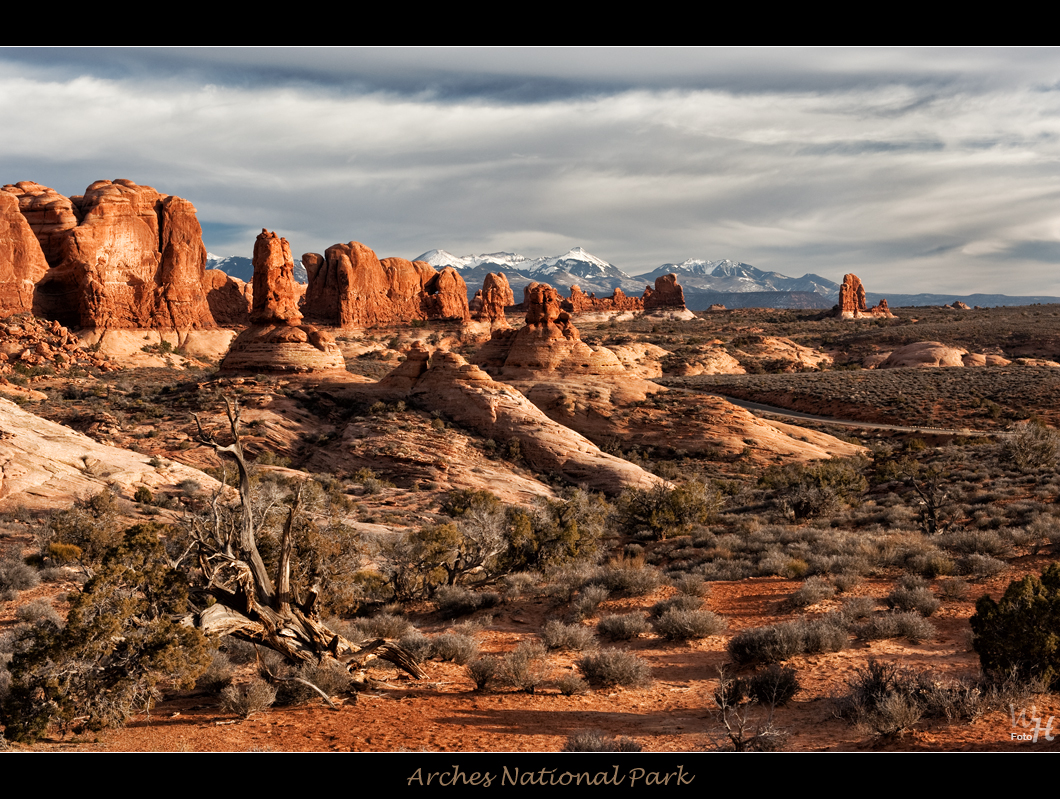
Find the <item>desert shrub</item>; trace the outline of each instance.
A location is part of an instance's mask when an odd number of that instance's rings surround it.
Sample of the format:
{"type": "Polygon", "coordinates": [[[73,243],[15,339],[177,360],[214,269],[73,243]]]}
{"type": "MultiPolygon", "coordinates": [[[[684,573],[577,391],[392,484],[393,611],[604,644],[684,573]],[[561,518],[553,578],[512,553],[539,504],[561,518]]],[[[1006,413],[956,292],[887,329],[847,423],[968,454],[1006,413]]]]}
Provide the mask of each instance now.
{"type": "Polygon", "coordinates": [[[249,642],[229,636],[223,636],[219,645],[221,650],[232,663],[241,665],[250,663],[256,660],[258,656],[258,650],[257,646],[249,642]]]}
{"type": "Polygon", "coordinates": [[[1006,435],[1003,444],[1003,456],[1023,472],[1055,464],[1060,453],[1060,434],[1038,422],[1032,421],[1018,426],[1016,430],[1006,435]]]}
{"type": "MultiPolygon", "coordinates": [[[[863,579],[859,566],[857,571],[844,571],[833,574],[831,580],[835,588],[837,593],[845,593],[862,583],[863,579]]],[[[870,571],[866,563],[865,571],[870,571]]]]}
{"type": "Polygon", "coordinates": [[[569,736],[562,752],[602,752],[606,753],[641,752],[643,748],[632,739],[624,736],[614,737],[607,736],[604,732],[597,730],[589,730],[575,733],[569,736]]]}
{"type": "Polygon", "coordinates": [[[602,497],[576,488],[567,492],[562,500],[544,500],[530,512],[515,507],[506,510],[505,536],[507,549],[499,558],[500,569],[504,572],[560,566],[594,558],[598,551],[600,540],[608,530],[612,510],[610,504],[602,497]]]}
{"type": "Polygon", "coordinates": [[[792,464],[768,469],[759,480],[760,487],[770,490],[778,507],[796,520],[800,520],[824,515],[833,511],[840,505],[855,502],[869,485],[862,472],[868,463],[863,458],[845,459],[834,458],[814,464],[792,464]]]}
{"type": "Polygon", "coordinates": [[[497,658],[492,656],[485,656],[476,659],[467,664],[466,668],[469,676],[475,684],[478,690],[485,690],[494,679],[498,672],[499,666],[499,662],[497,658]]]}
{"type": "Polygon", "coordinates": [[[232,684],[234,670],[231,662],[227,656],[219,650],[215,650],[208,667],[196,680],[195,685],[197,689],[211,693],[217,693],[232,684]]]}
{"type": "Polygon", "coordinates": [[[936,715],[968,715],[973,709],[974,704],[967,685],[959,683],[954,686],[944,685],[926,672],[917,673],[894,664],[870,659],[866,667],[858,670],[848,681],[849,694],[837,700],[837,711],[839,715],[882,736],[895,735],[909,730],[925,716],[936,715]]]}
{"type": "Polygon", "coordinates": [[[15,617],[18,622],[30,624],[36,624],[40,622],[47,622],[57,627],[61,627],[64,621],[49,601],[42,599],[38,599],[19,608],[16,612],[15,617]]]}
{"type": "Polygon", "coordinates": [[[795,607],[806,607],[830,598],[835,595],[835,587],[825,578],[818,576],[813,576],[806,579],[802,584],[789,598],[789,603],[795,607]]]}
{"type": "Polygon", "coordinates": [[[973,554],[960,558],[957,562],[957,570],[959,574],[980,578],[992,577],[1007,568],[1005,562],[987,555],[973,554]]]}
{"type": "Polygon", "coordinates": [[[39,584],[39,576],[37,570],[27,564],[20,558],[9,557],[0,561],[0,592],[9,591],[22,591],[34,587],[39,584]]]}
{"type": "Polygon", "coordinates": [[[966,582],[958,578],[939,581],[939,596],[945,599],[952,600],[961,600],[966,597],[968,590],[968,586],[966,582]]]}
{"type": "Polygon", "coordinates": [[[875,611],[876,603],[875,599],[871,597],[864,596],[860,597],[852,597],[844,602],[841,612],[844,617],[850,620],[858,620],[866,618],[875,611]]]}
{"type": "Polygon", "coordinates": [[[979,655],[984,672],[996,678],[1015,674],[1019,680],[1040,679],[1055,687],[1060,684],[1060,607],[1060,563],[1053,563],[1038,577],[1031,575],[1010,583],[1000,601],[996,602],[985,594],[976,602],[976,611],[970,620],[973,633],[973,647],[979,655]]]}
{"type": "Polygon", "coordinates": [[[353,680],[345,669],[333,661],[323,661],[319,663],[307,663],[296,666],[285,663],[278,657],[270,653],[265,662],[275,664],[269,669],[278,681],[274,703],[283,706],[307,704],[322,697],[311,685],[329,697],[343,694],[350,690],[353,680]]]}
{"type": "Polygon", "coordinates": [[[607,687],[619,686],[630,687],[644,687],[651,683],[651,667],[638,656],[623,650],[607,648],[583,657],[576,664],[589,684],[607,687]]]}
{"type": "Polygon", "coordinates": [[[703,606],[703,600],[701,597],[679,594],[672,597],[655,603],[649,610],[649,617],[652,619],[657,619],[669,610],[693,611],[698,610],[703,606]]]}
{"type": "Polygon", "coordinates": [[[433,658],[442,661],[451,661],[461,665],[466,665],[478,655],[479,647],[475,639],[469,636],[456,633],[444,633],[431,638],[431,650],[433,658]]]}
{"type": "Polygon", "coordinates": [[[224,711],[246,718],[269,709],[275,703],[277,696],[276,689],[262,680],[256,680],[250,683],[238,686],[230,685],[221,691],[221,704],[224,711]]]}
{"type": "Polygon", "coordinates": [[[211,653],[202,632],[178,623],[188,610],[188,586],[184,575],[171,567],[155,525],[138,525],[125,533],[119,546],[110,549],[93,578],[73,601],[64,628],[47,622],[26,629],[11,663],[12,687],[2,712],[8,738],[37,739],[53,721],[65,729],[74,725],[94,729],[121,725],[133,713],[153,705],[162,683],[188,687],[209,664],[211,653]]]}
{"type": "Polygon", "coordinates": [[[695,575],[685,575],[673,580],[673,584],[679,594],[694,597],[706,598],[710,593],[710,585],[695,575]]]}
{"type": "Polygon", "coordinates": [[[551,620],[546,624],[541,636],[544,645],[550,650],[582,651],[595,645],[595,636],[591,628],[585,627],[579,624],[565,624],[557,620],[551,620]]]}
{"type": "Polygon", "coordinates": [[[433,598],[444,615],[451,617],[455,617],[469,614],[481,609],[492,607],[500,604],[501,598],[499,594],[489,591],[475,591],[459,586],[441,586],[435,593],[433,598]]]}
{"type": "Polygon", "coordinates": [[[811,654],[836,651],[844,648],[849,640],[846,623],[839,614],[830,614],[812,620],[804,618],[779,624],[743,630],[729,641],[728,650],[733,661],[739,664],[758,662],[769,664],[782,661],[799,654],[811,654]]]}
{"type": "Polygon", "coordinates": [[[71,509],[54,513],[47,526],[40,531],[39,542],[42,551],[47,551],[48,545],[54,541],[59,543],[78,547],[87,561],[93,564],[98,563],[109,549],[120,544],[123,534],[116,497],[109,491],[104,491],[90,498],[77,501],[71,509]]]}
{"type": "Polygon", "coordinates": [[[641,596],[651,593],[664,582],[660,570],[645,564],[641,558],[622,558],[610,561],[606,566],[600,569],[599,573],[590,580],[590,585],[603,585],[613,596],[641,596]]]}
{"type": "Polygon", "coordinates": [[[403,617],[388,613],[380,613],[370,618],[364,618],[355,620],[352,625],[351,635],[346,637],[366,639],[382,638],[399,639],[406,635],[413,629],[413,624],[403,617]]]}
{"type": "Polygon", "coordinates": [[[504,591],[504,595],[506,599],[516,599],[530,593],[534,590],[540,579],[540,575],[529,572],[517,572],[512,574],[506,575],[502,578],[502,583],[504,591]]]}
{"type": "Polygon", "coordinates": [[[535,693],[536,689],[550,678],[552,669],[546,650],[541,644],[535,641],[523,641],[512,651],[504,655],[499,662],[498,677],[503,683],[531,694],[535,693]]]}
{"type": "Polygon", "coordinates": [[[914,611],[905,612],[885,613],[872,615],[865,624],[858,627],[856,631],[857,636],[864,640],[878,640],[898,638],[905,638],[914,643],[934,638],[936,633],[934,626],[926,618],[914,611]]]}
{"type": "Polygon", "coordinates": [[[602,585],[587,585],[571,604],[571,617],[576,620],[580,620],[592,616],[601,603],[609,597],[610,593],[609,589],[602,585]]]}
{"type": "Polygon", "coordinates": [[[915,555],[906,560],[906,568],[926,578],[932,578],[954,573],[957,567],[955,562],[941,551],[932,551],[915,555]]]}
{"type": "Polygon", "coordinates": [[[398,644],[418,661],[422,661],[430,659],[433,654],[433,646],[432,639],[417,630],[411,630],[400,638],[398,644]]]}
{"type": "Polygon", "coordinates": [[[647,620],[639,614],[626,614],[622,615],[610,615],[602,617],[597,624],[597,633],[602,637],[615,641],[631,640],[645,633],[650,628],[647,620]]]}
{"type": "Polygon", "coordinates": [[[889,607],[904,611],[915,611],[925,617],[930,617],[938,608],[940,603],[931,591],[926,582],[918,576],[907,574],[900,578],[897,584],[884,600],[889,607]]]}
{"type": "Polygon", "coordinates": [[[781,707],[788,703],[801,687],[795,669],[773,664],[758,671],[747,680],[746,694],[762,705],[781,707]]]}
{"type": "Polygon", "coordinates": [[[723,502],[721,495],[714,489],[701,482],[693,481],[671,489],[662,484],[649,489],[629,489],[618,498],[616,510],[622,526],[632,533],[647,530],[657,539],[686,534],[695,526],[711,521],[721,509],[723,502]]]}
{"type": "Polygon", "coordinates": [[[576,674],[568,673],[556,680],[556,685],[560,692],[565,696],[571,696],[584,694],[589,692],[589,685],[580,677],[576,674]]]}
{"type": "Polygon", "coordinates": [[[697,639],[719,634],[727,628],[727,622],[721,617],[711,611],[701,610],[683,610],[672,608],[664,613],[651,624],[655,632],[668,640],[688,640],[697,639]]]}
{"type": "Polygon", "coordinates": [[[141,504],[151,505],[154,501],[153,495],[149,488],[145,486],[139,486],[134,495],[134,501],[141,504]]]}

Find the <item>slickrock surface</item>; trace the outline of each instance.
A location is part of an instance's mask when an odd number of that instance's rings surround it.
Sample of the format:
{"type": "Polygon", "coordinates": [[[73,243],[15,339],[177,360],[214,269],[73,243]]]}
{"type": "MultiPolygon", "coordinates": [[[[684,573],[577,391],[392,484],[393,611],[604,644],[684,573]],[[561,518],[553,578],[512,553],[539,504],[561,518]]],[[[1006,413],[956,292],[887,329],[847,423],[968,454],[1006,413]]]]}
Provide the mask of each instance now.
{"type": "Polygon", "coordinates": [[[455,353],[440,351],[434,353],[429,366],[415,382],[408,396],[421,407],[438,411],[459,424],[496,441],[518,440],[523,459],[536,471],[559,474],[574,485],[585,485],[594,490],[615,494],[628,487],[648,487],[661,483],[661,479],[626,461],[605,453],[589,440],[549,418],[517,390],[496,381],[478,367],[467,362],[455,353]]]}
{"type": "Polygon", "coordinates": [[[131,499],[137,487],[145,486],[153,491],[161,487],[174,488],[183,480],[192,479],[208,490],[215,490],[218,481],[195,469],[168,460],[158,467],[150,466],[148,456],[102,444],[68,428],[26,412],[8,400],[0,399],[0,507],[10,508],[22,505],[32,508],[68,509],[72,498],[86,498],[108,487],[131,499]]]}
{"type": "Polygon", "coordinates": [[[879,369],[910,367],[920,367],[1001,366],[1008,365],[1011,361],[995,354],[985,354],[969,353],[966,349],[951,347],[937,341],[925,341],[907,345],[892,352],[875,366],[879,369]]]}

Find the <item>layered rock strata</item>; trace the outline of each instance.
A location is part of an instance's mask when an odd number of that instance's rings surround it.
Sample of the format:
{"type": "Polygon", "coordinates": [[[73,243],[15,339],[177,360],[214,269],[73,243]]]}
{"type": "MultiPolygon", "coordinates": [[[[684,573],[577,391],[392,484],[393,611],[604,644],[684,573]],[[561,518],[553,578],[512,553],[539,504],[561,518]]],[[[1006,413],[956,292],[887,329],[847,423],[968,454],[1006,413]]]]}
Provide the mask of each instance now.
{"type": "Polygon", "coordinates": [[[302,324],[302,315],[298,308],[298,294],[293,275],[293,262],[288,241],[264,229],[255,242],[254,255],[253,304],[250,314],[251,325],[237,337],[221,365],[221,370],[227,372],[237,371],[298,373],[337,370],[345,370],[345,363],[339,348],[331,336],[311,325],[302,324]]]}

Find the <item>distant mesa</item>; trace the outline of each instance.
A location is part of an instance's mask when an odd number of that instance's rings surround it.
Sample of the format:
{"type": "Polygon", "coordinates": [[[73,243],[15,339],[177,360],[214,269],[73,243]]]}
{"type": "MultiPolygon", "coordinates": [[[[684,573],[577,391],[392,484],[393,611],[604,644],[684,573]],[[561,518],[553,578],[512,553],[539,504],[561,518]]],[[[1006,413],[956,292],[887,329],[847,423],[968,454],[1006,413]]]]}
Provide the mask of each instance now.
{"type": "Polygon", "coordinates": [[[257,238],[254,249],[253,305],[250,314],[251,325],[236,338],[220,367],[221,372],[270,372],[293,373],[345,371],[345,361],[333,337],[311,325],[302,324],[302,314],[298,307],[299,290],[293,276],[293,262],[288,242],[264,228],[257,238]]]}
{"type": "Polygon", "coordinates": [[[839,288],[839,301],[834,310],[834,316],[845,319],[882,318],[895,318],[889,309],[886,299],[881,299],[877,306],[868,309],[866,302],[866,292],[860,279],[855,274],[846,274],[842,283],[839,288]]]}

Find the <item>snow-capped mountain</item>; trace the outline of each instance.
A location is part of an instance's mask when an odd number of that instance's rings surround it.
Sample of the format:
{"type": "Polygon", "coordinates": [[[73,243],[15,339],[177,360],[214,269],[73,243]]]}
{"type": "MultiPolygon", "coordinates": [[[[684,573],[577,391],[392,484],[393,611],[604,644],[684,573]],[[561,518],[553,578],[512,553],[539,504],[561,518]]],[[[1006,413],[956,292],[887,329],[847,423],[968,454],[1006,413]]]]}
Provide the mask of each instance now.
{"type": "Polygon", "coordinates": [[[838,294],[839,284],[814,274],[807,274],[799,278],[792,278],[776,272],[766,272],[745,263],[728,260],[711,261],[699,259],[690,259],[678,264],[668,263],[640,277],[653,279],[667,273],[676,273],[682,285],[708,291],[721,292],[756,292],[771,291],[794,292],[812,292],[834,300],[838,294]]]}
{"type": "MultiPolygon", "coordinates": [[[[252,259],[241,256],[218,256],[208,252],[205,269],[218,269],[232,277],[237,278],[245,282],[250,282],[253,278],[253,266],[252,259]]],[[[300,259],[294,259],[294,277],[297,283],[308,283],[308,275],[300,259]]]]}
{"type": "MultiPolygon", "coordinates": [[[[549,283],[566,295],[572,285],[579,285],[584,292],[605,296],[619,288],[629,295],[638,296],[661,275],[675,272],[684,288],[689,307],[696,309],[725,299],[715,295],[745,294],[800,293],[799,303],[827,307],[834,303],[838,293],[838,284],[816,275],[793,278],[774,272],[766,272],[744,263],[727,260],[689,259],[681,263],[667,263],[646,274],[632,276],[580,247],[576,247],[559,256],[530,258],[510,252],[456,256],[444,250],[432,250],[414,259],[425,261],[438,269],[450,266],[460,272],[468,285],[469,295],[473,295],[488,272],[503,272],[519,298],[522,288],[534,281],[549,283]]],[[[768,297],[756,297],[756,301],[769,302],[768,297]]],[[[784,298],[777,298],[778,303],[785,302],[784,298]]]]}
{"type": "Polygon", "coordinates": [[[512,269],[528,274],[551,275],[563,273],[576,275],[580,277],[610,277],[620,279],[630,279],[628,275],[607,262],[589,253],[579,246],[560,256],[530,258],[512,252],[500,252],[462,256],[455,256],[444,250],[431,250],[414,259],[426,262],[439,269],[450,266],[462,272],[485,266],[496,267],[492,271],[512,269]]]}

